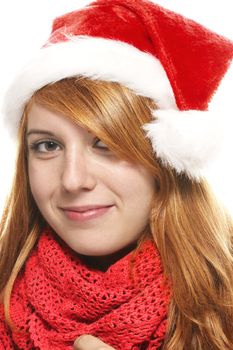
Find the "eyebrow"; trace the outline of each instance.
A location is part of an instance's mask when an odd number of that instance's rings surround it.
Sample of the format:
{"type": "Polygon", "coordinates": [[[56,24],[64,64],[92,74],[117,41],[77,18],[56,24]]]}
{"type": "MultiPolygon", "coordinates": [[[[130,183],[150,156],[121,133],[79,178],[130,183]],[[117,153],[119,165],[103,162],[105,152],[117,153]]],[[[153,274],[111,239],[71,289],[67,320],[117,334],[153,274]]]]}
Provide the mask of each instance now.
{"type": "Polygon", "coordinates": [[[45,135],[54,136],[56,135],[51,132],[46,130],[35,129],[31,129],[27,134],[27,138],[28,137],[33,134],[38,134],[45,135]]]}

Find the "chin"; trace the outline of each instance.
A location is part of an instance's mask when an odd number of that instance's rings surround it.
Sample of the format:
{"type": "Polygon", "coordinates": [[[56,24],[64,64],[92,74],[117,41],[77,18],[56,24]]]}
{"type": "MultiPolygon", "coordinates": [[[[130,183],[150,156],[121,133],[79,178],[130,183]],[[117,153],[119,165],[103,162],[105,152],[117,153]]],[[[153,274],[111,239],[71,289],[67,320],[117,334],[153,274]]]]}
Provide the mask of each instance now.
{"type": "Polygon", "coordinates": [[[83,243],[79,241],[80,242],[72,242],[66,241],[67,245],[69,245],[71,249],[73,249],[76,253],[87,256],[94,256],[98,257],[111,255],[116,253],[124,249],[129,245],[128,243],[124,244],[118,244],[114,243],[111,245],[109,241],[104,243],[99,240],[98,243],[91,241],[92,242],[85,242],[83,243]]]}
{"type": "Polygon", "coordinates": [[[71,246],[70,244],[70,246],[76,253],[87,256],[94,256],[98,257],[111,255],[117,253],[118,251],[122,249],[122,247],[119,248],[119,249],[116,247],[111,249],[109,248],[104,249],[103,247],[99,248],[97,247],[93,247],[93,248],[89,246],[90,247],[76,246],[77,245],[71,246]]]}

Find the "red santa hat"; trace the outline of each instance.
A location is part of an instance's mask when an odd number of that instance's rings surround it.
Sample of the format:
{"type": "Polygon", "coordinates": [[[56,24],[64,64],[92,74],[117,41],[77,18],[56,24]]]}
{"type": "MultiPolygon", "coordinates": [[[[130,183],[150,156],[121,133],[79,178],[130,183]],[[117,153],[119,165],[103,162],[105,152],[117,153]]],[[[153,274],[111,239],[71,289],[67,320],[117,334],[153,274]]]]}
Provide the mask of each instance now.
{"type": "Polygon", "coordinates": [[[191,178],[198,180],[203,170],[218,148],[219,128],[222,121],[221,116],[207,110],[212,97],[229,67],[233,56],[233,43],[227,39],[180,15],[145,0],[97,0],[84,8],[61,16],[54,21],[51,34],[47,42],[14,81],[6,96],[5,103],[5,122],[13,133],[16,134],[21,116],[25,105],[35,91],[49,83],[68,77],[80,75],[95,79],[118,82],[133,90],[137,94],[152,98],[159,109],[152,111],[155,120],[144,126],[147,136],[151,140],[156,156],[179,173],[185,173],[191,178]]]}

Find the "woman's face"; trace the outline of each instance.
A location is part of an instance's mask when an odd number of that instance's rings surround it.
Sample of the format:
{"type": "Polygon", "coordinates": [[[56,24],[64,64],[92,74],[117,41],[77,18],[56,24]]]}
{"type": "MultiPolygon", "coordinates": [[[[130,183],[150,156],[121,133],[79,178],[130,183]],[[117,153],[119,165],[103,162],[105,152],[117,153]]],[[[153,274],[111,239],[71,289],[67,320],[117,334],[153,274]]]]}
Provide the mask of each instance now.
{"type": "Polygon", "coordinates": [[[115,253],[136,241],[141,235],[148,222],[152,197],[154,192],[154,179],[145,168],[140,165],[120,159],[91,133],[70,121],[60,114],[50,111],[39,105],[33,104],[28,116],[27,134],[29,150],[28,166],[29,170],[29,178],[32,194],[42,215],[48,223],[63,240],[75,251],[81,254],[93,256],[103,256],[115,253]]]}

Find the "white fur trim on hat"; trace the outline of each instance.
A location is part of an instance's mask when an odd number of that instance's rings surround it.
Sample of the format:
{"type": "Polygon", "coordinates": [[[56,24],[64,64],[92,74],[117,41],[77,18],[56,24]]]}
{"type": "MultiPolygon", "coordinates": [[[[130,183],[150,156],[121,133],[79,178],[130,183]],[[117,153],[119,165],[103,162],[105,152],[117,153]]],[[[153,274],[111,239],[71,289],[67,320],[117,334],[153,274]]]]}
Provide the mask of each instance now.
{"type": "Polygon", "coordinates": [[[16,78],[6,94],[4,108],[5,124],[7,124],[12,135],[15,136],[24,107],[35,91],[50,83],[69,77],[81,75],[94,79],[98,79],[122,83],[140,95],[153,98],[160,108],[176,108],[175,98],[169,81],[160,61],[150,54],[141,51],[131,45],[120,41],[84,36],[69,37],[67,42],[53,44],[41,49],[37,55],[16,78]]]}
{"type": "Polygon", "coordinates": [[[202,176],[202,173],[207,164],[215,157],[220,148],[224,134],[224,129],[220,114],[221,112],[189,110],[190,111],[161,110],[156,110],[152,112],[155,119],[154,121],[142,127],[146,132],[152,143],[153,150],[155,151],[157,157],[161,159],[164,165],[176,169],[177,173],[186,173],[189,177],[199,181],[202,176]]]}

